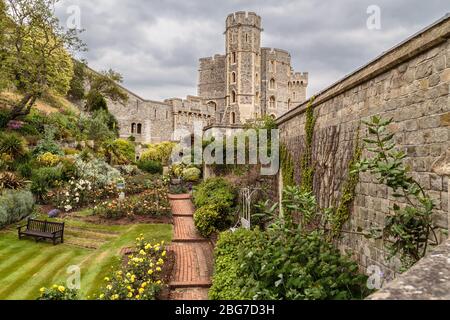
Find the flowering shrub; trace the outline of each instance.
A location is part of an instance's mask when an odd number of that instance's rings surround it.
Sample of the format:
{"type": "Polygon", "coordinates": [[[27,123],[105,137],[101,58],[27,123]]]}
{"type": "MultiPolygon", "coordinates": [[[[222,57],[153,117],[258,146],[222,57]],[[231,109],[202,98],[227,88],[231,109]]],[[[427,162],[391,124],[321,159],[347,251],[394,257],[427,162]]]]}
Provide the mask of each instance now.
{"type": "Polygon", "coordinates": [[[187,168],[182,171],[182,177],[184,181],[191,182],[197,182],[200,180],[201,174],[201,170],[197,168],[187,168]]]}
{"type": "Polygon", "coordinates": [[[95,207],[93,213],[107,219],[119,219],[126,216],[131,218],[135,215],[152,215],[159,216],[168,215],[170,211],[169,208],[169,202],[167,196],[167,189],[163,187],[155,187],[135,197],[129,197],[122,200],[118,200],[106,201],[95,207]]]}
{"type": "Polygon", "coordinates": [[[78,294],[77,290],[71,289],[69,289],[61,285],[54,285],[50,288],[46,288],[44,287],[40,289],[40,297],[36,300],[78,300],[78,294]]]}
{"type": "Polygon", "coordinates": [[[49,152],[47,152],[42,154],[37,157],[37,161],[41,166],[48,167],[53,167],[55,166],[61,162],[61,158],[57,155],[55,155],[49,152]]]}
{"type": "Polygon", "coordinates": [[[77,181],[73,178],[69,183],[67,189],[63,190],[57,194],[58,203],[58,207],[65,210],[66,212],[70,212],[72,209],[77,208],[86,203],[90,198],[90,194],[92,189],[92,185],[90,181],[81,179],[77,181]]]}
{"type": "Polygon", "coordinates": [[[95,187],[100,187],[108,185],[114,183],[118,180],[122,178],[120,172],[102,160],[97,158],[85,159],[84,160],[82,156],[78,155],[75,158],[75,164],[77,175],[80,179],[91,181],[95,187]]]}
{"type": "Polygon", "coordinates": [[[172,142],[162,142],[164,143],[154,144],[148,145],[148,146],[147,150],[143,152],[140,158],[143,160],[150,160],[162,163],[164,166],[168,163],[172,153],[172,151],[176,144],[172,142]]]}
{"type": "Polygon", "coordinates": [[[142,234],[136,241],[136,247],[135,254],[129,256],[127,263],[123,265],[120,269],[113,272],[111,276],[105,278],[105,284],[98,299],[103,300],[156,300],[158,294],[163,287],[163,283],[161,279],[162,269],[165,262],[165,258],[167,253],[164,246],[164,241],[156,244],[152,244],[145,241],[142,234]]]}

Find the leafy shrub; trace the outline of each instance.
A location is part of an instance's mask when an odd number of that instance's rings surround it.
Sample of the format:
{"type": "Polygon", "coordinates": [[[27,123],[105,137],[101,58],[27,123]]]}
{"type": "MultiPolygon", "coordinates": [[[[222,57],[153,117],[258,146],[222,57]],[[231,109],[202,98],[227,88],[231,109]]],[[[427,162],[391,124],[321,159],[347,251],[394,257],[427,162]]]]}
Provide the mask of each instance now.
{"type": "Polygon", "coordinates": [[[73,289],[69,289],[61,285],[53,285],[52,288],[46,288],[44,287],[40,289],[40,296],[37,300],[51,301],[74,300],[78,300],[78,291],[73,289]]]}
{"type": "Polygon", "coordinates": [[[16,168],[17,172],[24,178],[28,178],[27,179],[31,178],[32,174],[33,168],[30,162],[26,162],[26,163],[19,164],[16,168]]]}
{"type": "Polygon", "coordinates": [[[102,145],[102,152],[105,157],[106,161],[110,164],[124,165],[133,162],[135,159],[135,147],[133,143],[123,139],[118,139],[114,140],[109,140],[105,141],[102,145]]]}
{"type": "Polygon", "coordinates": [[[188,168],[183,170],[182,175],[183,180],[189,182],[196,182],[200,180],[201,176],[201,170],[197,168],[188,168]]]}
{"type": "Polygon", "coordinates": [[[215,251],[214,274],[212,281],[212,286],[209,291],[209,298],[212,300],[249,300],[253,298],[250,295],[245,293],[239,285],[243,276],[240,271],[240,252],[253,246],[257,238],[262,236],[261,232],[254,230],[239,229],[235,232],[227,231],[220,234],[215,251]]]}
{"type": "Polygon", "coordinates": [[[89,155],[80,154],[75,156],[75,160],[74,164],[76,169],[76,174],[79,179],[88,180],[93,184],[93,187],[100,187],[112,184],[122,178],[119,171],[108,164],[104,161],[100,159],[93,157],[89,155]]]}
{"type": "Polygon", "coordinates": [[[0,154],[5,154],[9,156],[14,160],[15,160],[25,155],[28,151],[25,140],[16,133],[4,133],[0,135],[0,154]]]}
{"type": "Polygon", "coordinates": [[[24,190],[6,190],[1,193],[0,198],[0,227],[14,223],[19,221],[25,218],[30,215],[33,211],[34,206],[35,202],[34,198],[31,192],[24,190]]]}
{"type": "Polygon", "coordinates": [[[99,110],[107,110],[107,103],[105,99],[101,93],[96,90],[90,90],[86,97],[86,103],[85,107],[87,111],[93,112],[99,110]]]}
{"type": "Polygon", "coordinates": [[[223,218],[221,214],[218,210],[214,205],[205,205],[196,210],[194,216],[194,222],[197,229],[201,235],[205,237],[209,237],[214,232],[218,231],[218,226],[223,218]]]}
{"type": "Polygon", "coordinates": [[[99,297],[100,300],[155,300],[158,294],[164,286],[162,275],[163,270],[167,253],[164,246],[164,240],[160,243],[152,244],[145,241],[142,234],[136,241],[135,254],[129,256],[127,263],[123,264],[113,272],[109,277],[105,277],[105,284],[102,288],[99,297]]]}
{"type": "Polygon", "coordinates": [[[31,180],[32,181],[31,186],[31,190],[38,198],[42,200],[49,190],[56,187],[61,183],[62,177],[62,172],[60,167],[45,167],[33,170],[31,180]]]}
{"type": "Polygon", "coordinates": [[[34,156],[38,156],[46,153],[50,153],[54,155],[63,156],[64,154],[60,147],[55,141],[55,128],[51,127],[46,127],[45,132],[44,138],[39,141],[36,147],[33,151],[34,156]]]}
{"type": "Polygon", "coordinates": [[[163,172],[163,167],[161,163],[156,161],[150,160],[146,160],[140,159],[137,164],[139,169],[146,172],[153,174],[162,174],[163,172]]]}
{"type": "Polygon", "coordinates": [[[223,211],[229,211],[234,206],[236,198],[235,192],[233,188],[225,179],[221,178],[210,178],[200,184],[194,188],[194,203],[197,208],[208,205],[214,205],[218,210],[223,211]]]}
{"type": "Polygon", "coordinates": [[[172,151],[175,146],[175,143],[169,142],[162,142],[164,143],[154,144],[148,145],[147,150],[146,150],[142,153],[141,158],[143,160],[150,160],[159,162],[163,164],[163,165],[167,165],[169,161],[172,154],[172,151]]]}
{"type": "Polygon", "coordinates": [[[127,140],[123,139],[115,139],[114,144],[119,153],[126,159],[129,161],[127,162],[133,162],[135,159],[135,145],[131,142],[127,140]]]}
{"type": "Polygon", "coordinates": [[[9,111],[2,109],[0,109],[0,128],[5,128],[7,125],[10,119],[10,115],[9,111]]]}
{"type": "Polygon", "coordinates": [[[37,157],[37,162],[42,166],[49,167],[53,167],[60,163],[61,159],[58,155],[55,155],[49,152],[47,152],[42,154],[37,157]]]}
{"type": "Polygon", "coordinates": [[[0,192],[4,189],[13,189],[15,190],[23,188],[25,185],[25,181],[17,176],[15,173],[11,172],[0,172],[0,192]]]}

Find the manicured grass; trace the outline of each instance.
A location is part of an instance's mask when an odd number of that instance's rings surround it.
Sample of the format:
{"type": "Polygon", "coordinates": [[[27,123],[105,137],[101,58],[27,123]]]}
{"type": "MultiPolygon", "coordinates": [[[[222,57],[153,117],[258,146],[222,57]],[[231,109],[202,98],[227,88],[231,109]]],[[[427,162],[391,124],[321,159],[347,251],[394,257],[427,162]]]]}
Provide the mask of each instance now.
{"type": "Polygon", "coordinates": [[[12,230],[0,231],[0,300],[25,300],[38,298],[40,287],[48,287],[54,284],[65,284],[68,276],[67,267],[75,265],[79,266],[81,271],[81,295],[83,299],[91,298],[102,284],[105,276],[110,272],[111,268],[120,263],[120,250],[124,247],[133,246],[135,239],[142,233],[147,240],[158,242],[163,240],[170,243],[172,235],[172,226],[161,224],[141,224],[122,226],[114,226],[96,225],[74,220],[66,221],[67,229],[67,243],[55,246],[46,242],[36,243],[32,240],[23,240],[19,241],[16,232],[12,230]],[[96,249],[85,248],[87,243],[96,249]]]}

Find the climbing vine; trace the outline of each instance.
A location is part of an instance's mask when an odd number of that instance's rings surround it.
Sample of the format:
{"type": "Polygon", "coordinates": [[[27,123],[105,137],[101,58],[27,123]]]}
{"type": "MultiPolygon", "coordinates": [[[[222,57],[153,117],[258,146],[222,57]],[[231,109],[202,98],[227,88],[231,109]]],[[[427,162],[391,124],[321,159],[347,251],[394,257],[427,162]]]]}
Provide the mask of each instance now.
{"type": "Polygon", "coordinates": [[[331,238],[336,239],[341,235],[342,229],[344,225],[350,218],[351,210],[351,206],[353,202],[356,195],[356,188],[359,182],[359,172],[353,170],[356,164],[360,162],[362,154],[362,149],[359,140],[359,127],[358,130],[352,157],[349,163],[348,170],[348,177],[343,186],[341,194],[341,198],[339,204],[335,210],[330,218],[331,228],[331,238]]]}
{"type": "Polygon", "coordinates": [[[285,145],[283,144],[280,148],[280,156],[282,171],[283,184],[286,188],[286,186],[291,186],[295,185],[294,176],[294,166],[292,158],[289,151],[285,145]]]}
{"type": "Polygon", "coordinates": [[[310,101],[306,109],[305,139],[305,149],[303,153],[300,165],[301,167],[302,177],[301,190],[305,192],[312,192],[313,190],[314,167],[312,163],[312,151],[314,131],[315,126],[316,122],[316,118],[314,115],[313,103],[316,97],[313,97],[310,101]]]}

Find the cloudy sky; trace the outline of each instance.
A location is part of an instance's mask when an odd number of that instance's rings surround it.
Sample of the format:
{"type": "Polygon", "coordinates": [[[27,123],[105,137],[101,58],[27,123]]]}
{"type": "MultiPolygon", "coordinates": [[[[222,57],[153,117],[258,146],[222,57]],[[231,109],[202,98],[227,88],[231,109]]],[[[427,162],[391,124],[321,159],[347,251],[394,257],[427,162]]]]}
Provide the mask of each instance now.
{"type": "Polygon", "coordinates": [[[86,31],[81,35],[90,50],[83,55],[93,69],[102,70],[111,68],[123,74],[126,87],[145,98],[156,100],[197,94],[198,58],[224,52],[224,27],[226,15],[236,11],[254,11],[262,17],[264,32],[262,36],[263,46],[281,48],[291,52],[293,65],[296,71],[309,71],[310,77],[309,96],[313,95],[418,31],[450,12],[450,2],[446,0],[258,0],[62,0],[57,9],[57,14],[64,25],[68,21],[70,6],[78,5],[81,15],[81,27],[86,31]],[[368,9],[371,5],[379,6],[381,14],[381,27],[378,31],[367,29],[368,9]]]}

